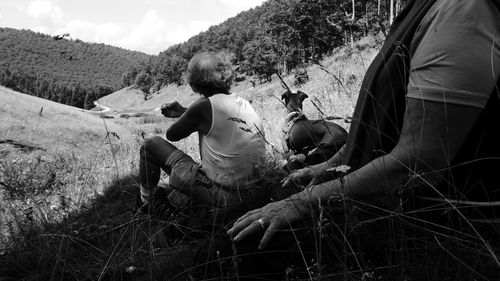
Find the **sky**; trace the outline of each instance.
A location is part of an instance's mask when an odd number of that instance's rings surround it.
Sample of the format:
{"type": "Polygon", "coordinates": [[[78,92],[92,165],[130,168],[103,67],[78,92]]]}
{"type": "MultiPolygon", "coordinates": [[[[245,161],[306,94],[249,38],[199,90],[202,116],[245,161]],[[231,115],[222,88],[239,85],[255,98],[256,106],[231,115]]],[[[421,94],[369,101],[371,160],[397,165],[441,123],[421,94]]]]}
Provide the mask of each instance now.
{"type": "Polygon", "coordinates": [[[18,29],[26,29],[51,35],[70,34],[71,39],[78,39],[88,42],[103,43],[155,55],[174,44],[181,43],[193,36],[236,15],[241,12],[262,4],[265,0],[103,0],[0,0],[0,27],[6,27],[18,29]]]}

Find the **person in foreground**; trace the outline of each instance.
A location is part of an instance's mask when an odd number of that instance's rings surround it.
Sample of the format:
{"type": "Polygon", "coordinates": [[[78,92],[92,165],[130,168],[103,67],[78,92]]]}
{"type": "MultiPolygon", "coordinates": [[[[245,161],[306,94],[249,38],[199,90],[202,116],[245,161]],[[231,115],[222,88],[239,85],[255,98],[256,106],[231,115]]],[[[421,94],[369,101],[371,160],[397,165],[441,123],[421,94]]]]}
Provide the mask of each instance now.
{"type": "Polygon", "coordinates": [[[146,140],[140,150],[140,186],[143,211],[158,213],[164,212],[165,205],[160,204],[168,197],[171,206],[179,209],[185,207],[187,201],[195,205],[214,206],[225,206],[232,203],[243,201],[252,194],[254,188],[252,184],[258,176],[258,167],[264,164],[265,150],[262,122],[248,101],[230,93],[233,72],[229,64],[217,53],[201,53],[194,56],[189,63],[187,70],[187,80],[193,91],[203,96],[186,108],[174,102],[161,109],[166,117],[180,117],[168,129],[166,133],[167,140],[160,137],[153,137],[146,140]],[[197,163],[189,156],[168,141],[178,141],[187,137],[194,132],[198,132],[201,158],[201,165],[197,163]],[[157,187],[160,177],[160,168],[169,174],[169,185],[172,191],[157,187]],[[149,194],[156,188],[154,198],[149,194]]]}
{"type": "Polygon", "coordinates": [[[258,250],[264,250],[276,242],[275,235],[302,221],[312,221],[310,217],[319,211],[320,205],[337,204],[341,209],[346,199],[357,201],[398,193],[410,194],[402,197],[404,209],[410,216],[421,212],[424,219],[442,222],[452,229],[457,224],[473,227],[476,223],[485,222],[490,226],[497,220],[500,190],[500,136],[497,132],[500,113],[500,0],[424,0],[409,2],[392,25],[390,33],[381,50],[368,69],[361,87],[346,145],[327,162],[297,170],[284,179],[283,187],[307,179],[313,179],[304,190],[283,200],[274,202],[241,216],[228,231],[238,248],[251,237],[259,236],[258,250]],[[340,165],[351,168],[345,176],[321,183],[315,179],[340,165]]]}

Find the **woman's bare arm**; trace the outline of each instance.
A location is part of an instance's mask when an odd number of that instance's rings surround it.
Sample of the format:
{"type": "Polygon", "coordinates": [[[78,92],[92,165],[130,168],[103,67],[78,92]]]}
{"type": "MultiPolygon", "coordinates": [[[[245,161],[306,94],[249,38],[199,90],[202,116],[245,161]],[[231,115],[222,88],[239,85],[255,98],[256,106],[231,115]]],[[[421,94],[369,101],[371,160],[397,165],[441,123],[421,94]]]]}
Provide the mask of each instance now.
{"type": "Polygon", "coordinates": [[[208,98],[201,98],[191,104],[180,118],[167,129],[166,136],[168,140],[173,141],[177,141],[187,137],[194,132],[200,132],[206,134],[209,132],[212,121],[211,106],[210,102],[208,98]]]}

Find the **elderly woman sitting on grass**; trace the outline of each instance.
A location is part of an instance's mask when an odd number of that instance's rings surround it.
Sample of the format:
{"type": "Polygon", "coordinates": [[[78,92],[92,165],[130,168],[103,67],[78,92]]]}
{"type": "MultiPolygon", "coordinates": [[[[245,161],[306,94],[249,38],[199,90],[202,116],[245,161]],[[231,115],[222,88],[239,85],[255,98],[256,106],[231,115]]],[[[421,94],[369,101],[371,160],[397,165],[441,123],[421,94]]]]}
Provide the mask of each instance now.
{"type": "Polygon", "coordinates": [[[233,77],[231,66],[217,53],[201,53],[194,56],[189,63],[187,70],[187,80],[194,92],[198,93],[202,96],[186,109],[176,102],[163,106],[162,111],[167,117],[181,116],[167,129],[166,136],[168,141],[160,137],[153,137],[146,140],[140,149],[140,188],[143,205],[141,211],[161,216],[170,208],[184,208],[187,202],[199,206],[226,206],[233,203],[243,202],[255,193],[255,184],[259,172],[258,168],[264,166],[265,154],[265,145],[261,120],[247,100],[230,93],[230,87],[233,77]],[[194,132],[198,132],[201,164],[197,163],[188,155],[175,147],[171,142],[186,138],[194,132]],[[169,174],[169,189],[155,188],[160,180],[160,168],[169,174]],[[155,196],[150,193],[156,189],[155,196]]]}

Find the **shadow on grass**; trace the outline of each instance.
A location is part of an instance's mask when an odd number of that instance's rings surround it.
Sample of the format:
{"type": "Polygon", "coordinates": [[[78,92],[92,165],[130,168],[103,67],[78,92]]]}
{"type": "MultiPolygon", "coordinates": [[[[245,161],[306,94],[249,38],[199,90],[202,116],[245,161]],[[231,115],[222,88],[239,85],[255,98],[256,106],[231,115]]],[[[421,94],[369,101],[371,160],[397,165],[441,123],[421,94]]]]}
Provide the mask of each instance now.
{"type": "Polygon", "coordinates": [[[33,225],[21,230],[20,235],[16,237],[11,248],[0,254],[0,280],[124,280],[157,279],[166,277],[165,270],[171,269],[171,260],[176,258],[177,264],[183,264],[182,259],[186,259],[194,253],[189,244],[168,247],[159,235],[164,224],[160,222],[151,220],[148,216],[134,216],[135,210],[138,181],[136,176],[127,176],[117,180],[107,187],[104,194],[76,212],[70,213],[62,222],[54,222],[42,225],[33,225]]]}
{"type": "MultiPolygon", "coordinates": [[[[137,177],[127,176],[117,180],[105,189],[105,193],[77,212],[71,213],[60,222],[26,228],[8,251],[0,254],[0,280],[169,280],[180,272],[188,272],[196,249],[197,242],[166,243],[163,233],[166,223],[153,220],[146,216],[135,216],[137,189],[137,177]]],[[[311,280],[497,280],[500,275],[499,267],[480,241],[464,232],[434,232],[433,228],[425,229],[403,213],[388,212],[354,203],[355,219],[345,212],[341,214],[345,221],[340,220],[338,214],[326,214],[322,225],[312,230],[315,234],[308,239],[323,237],[312,243],[312,247],[328,247],[328,260],[338,262],[321,264],[318,260],[307,261],[310,270],[315,272],[311,280]]],[[[490,236],[493,252],[498,253],[500,241],[490,236]]],[[[176,280],[194,280],[186,273],[177,276],[176,280]]]]}

